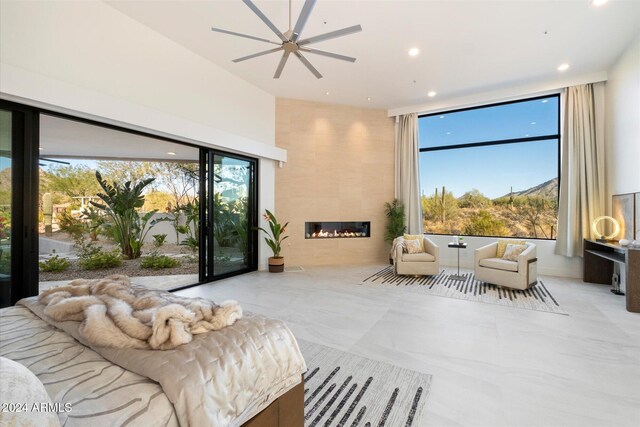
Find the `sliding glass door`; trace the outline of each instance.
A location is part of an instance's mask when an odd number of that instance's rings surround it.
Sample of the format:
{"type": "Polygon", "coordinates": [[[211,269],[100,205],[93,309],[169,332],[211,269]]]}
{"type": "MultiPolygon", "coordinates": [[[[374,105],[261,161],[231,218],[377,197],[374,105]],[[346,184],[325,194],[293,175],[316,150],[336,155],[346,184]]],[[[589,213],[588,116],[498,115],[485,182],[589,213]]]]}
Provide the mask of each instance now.
{"type": "Polygon", "coordinates": [[[13,156],[12,147],[12,112],[0,109],[0,306],[9,306],[11,291],[11,218],[12,187],[11,183],[12,161],[13,156]]]}
{"type": "Polygon", "coordinates": [[[257,232],[255,228],[257,221],[256,174],[257,162],[253,159],[210,150],[207,156],[208,183],[207,190],[207,206],[204,213],[207,219],[205,256],[208,264],[207,279],[212,280],[257,269],[257,232]]]}
{"type": "Polygon", "coordinates": [[[43,289],[74,278],[96,278],[116,273],[129,275],[142,284],[172,290],[257,270],[258,215],[257,184],[258,164],[256,159],[195,146],[130,130],[0,100],[0,307],[12,305],[21,298],[36,295],[43,289]],[[146,182],[140,191],[144,204],[136,209],[142,225],[140,237],[118,241],[109,206],[100,207],[93,204],[102,190],[98,176],[110,183],[121,185],[127,181],[146,182]],[[97,251],[107,253],[114,262],[95,269],[92,256],[97,251]],[[137,248],[136,252],[127,253],[127,242],[137,248]]]}
{"type": "Polygon", "coordinates": [[[37,179],[37,154],[38,139],[32,130],[38,127],[37,115],[32,110],[4,101],[0,101],[0,308],[11,305],[21,298],[32,295],[37,291],[37,269],[35,225],[37,220],[36,195],[33,184],[37,179]]]}

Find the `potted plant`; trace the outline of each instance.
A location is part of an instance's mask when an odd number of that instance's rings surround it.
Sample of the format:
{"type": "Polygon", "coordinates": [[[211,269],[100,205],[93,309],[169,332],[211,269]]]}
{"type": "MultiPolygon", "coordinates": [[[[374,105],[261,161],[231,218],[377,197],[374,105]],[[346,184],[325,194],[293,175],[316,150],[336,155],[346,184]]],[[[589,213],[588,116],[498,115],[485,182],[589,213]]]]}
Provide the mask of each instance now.
{"type": "Polygon", "coordinates": [[[284,272],[284,257],[280,256],[282,242],[288,237],[283,235],[289,223],[288,222],[283,225],[279,223],[274,215],[269,210],[265,210],[264,218],[269,223],[270,232],[261,227],[256,227],[268,235],[264,239],[273,252],[273,256],[268,259],[270,272],[284,272]]]}
{"type": "MultiPolygon", "coordinates": [[[[396,238],[403,235],[406,230],[405,221],[405,215],[404,206],[396,198],[390,203],[385,203],[385,214],[387,218],[387,222],[385,234],[385,241],[392,242],[396,238]]],[[[393,263],[392,259],[389,259],[391,265],[393,263]]]]}

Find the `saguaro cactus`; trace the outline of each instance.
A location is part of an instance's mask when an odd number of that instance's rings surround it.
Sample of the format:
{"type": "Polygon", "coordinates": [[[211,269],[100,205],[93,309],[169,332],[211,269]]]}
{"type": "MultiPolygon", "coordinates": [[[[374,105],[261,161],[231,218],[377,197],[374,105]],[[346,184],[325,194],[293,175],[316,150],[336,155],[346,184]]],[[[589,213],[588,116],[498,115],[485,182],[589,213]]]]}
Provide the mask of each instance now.
{"type": "Polygon", "coordinates": [[[45,229],[45,236],[52,236],[52,228],[53,210],[52,197],[51,193],[45,193],[43,196],[43,214],[45,229]]]}
{"type": "MultiPolygon", "coordinates": [[[[442,188],[442,192],[440,198],[436,201],[439,203],[440,207],[440,214],[441,218],[440,219],[443,224],[446,220],[446,188],[444,185],[442,188]]],[[[436,188],[436,199],[438,199],[437,190],[436,188]]]]}

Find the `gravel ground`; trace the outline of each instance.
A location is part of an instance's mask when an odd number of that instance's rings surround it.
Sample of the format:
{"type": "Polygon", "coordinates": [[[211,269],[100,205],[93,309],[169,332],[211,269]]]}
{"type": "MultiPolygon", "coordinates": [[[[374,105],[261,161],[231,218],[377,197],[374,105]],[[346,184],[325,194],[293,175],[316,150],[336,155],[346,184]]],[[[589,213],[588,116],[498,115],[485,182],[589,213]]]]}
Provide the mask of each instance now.
{"type": "Polygon", "coordinates": [[[198,262],[190,262],[180,259],[181,265],[173,268],[160,269],[156,270],[152,269],[144,269],[140,267],[141,259],[140,258],[133,260],[124,260],[121,266],[113,268],[97,270],[83,270],[77,265],[77,261],[72,261],[72,266],[68,269],[62,272],[39,272],[39,281],[46,281],[69,280],[80,278],[90,279],[101,278],[113,274],[123,274],[131,277],[140,276],[162,276],[167,275],[198,274],[198,262]]]}
{"type": "MultiPolygon", "coordinates": [[[[180,265],[176,267],[156,270],[141,268],[141,258],[133,260],[124,260],[121,266],[113,268],[89,271],[81,269],[78,265],[77,260],[70,259],[72,266],[62,272],[39,272],[39,281],[50,281],[71,280],[79,278],[92,279],[100,278],[114,274],[123,274],[131,277],[181,275],[188,274],[198,274],[198,263],[197,259],[191,262],[185,257],[179,257],[180,265]]],[[[225,255],[232,258],[225,261],[215,260],[214,263],[217,275],[243,268],[242,252],[236,248],[217,248],[214,253],[218,256],[225,255]]],[[[165,244],[157,251],[161,254],[174,255],[192,253],[184,246],[173,244],[165,244]]],[[[73,241],[67,233],[61,232],[56,232],[49,238],[61,241],[69,242],[73,241]]],[[[101,237],[96,243],[105,250],[109,250],[117,246],[101,237]]],[[[154,249],[153,244],[147,243],[142,250],[143,257],[154,249]]]]}

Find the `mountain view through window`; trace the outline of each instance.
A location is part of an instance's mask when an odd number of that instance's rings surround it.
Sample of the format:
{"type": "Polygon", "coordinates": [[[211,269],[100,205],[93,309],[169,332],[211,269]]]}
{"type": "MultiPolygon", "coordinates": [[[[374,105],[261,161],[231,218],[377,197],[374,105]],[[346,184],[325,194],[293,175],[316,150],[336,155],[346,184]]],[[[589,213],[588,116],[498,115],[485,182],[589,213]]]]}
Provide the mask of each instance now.
{"type": "Polygon", "coordinates": [[[557,218],[559,173],[559,95],[421,116],[419,120],[421,202],[425,233],[485,236],[508,236],[547,239],[555,239],[557,218]]]}

